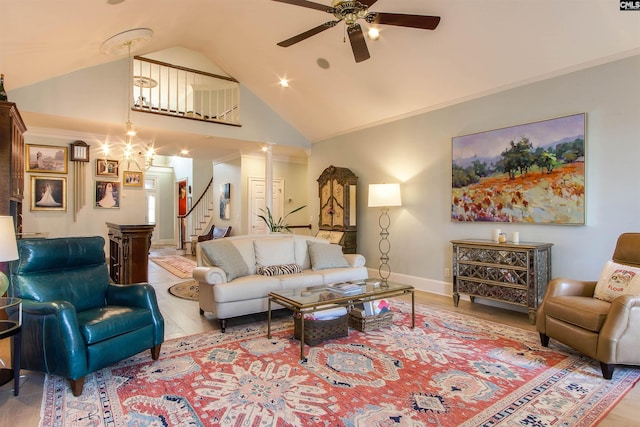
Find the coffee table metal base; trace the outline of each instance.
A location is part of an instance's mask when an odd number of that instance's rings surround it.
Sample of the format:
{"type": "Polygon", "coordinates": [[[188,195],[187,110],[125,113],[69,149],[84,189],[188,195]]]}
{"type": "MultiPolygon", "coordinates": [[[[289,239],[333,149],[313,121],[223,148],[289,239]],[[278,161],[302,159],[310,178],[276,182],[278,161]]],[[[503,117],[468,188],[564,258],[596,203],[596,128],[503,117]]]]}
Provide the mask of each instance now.
{"type": "Polygon", "coordinates": [[[387,288],[377,288],[372,291],[369,290],[363,293],[349,296],[341,296],[336,298],[319,301],[302,301],[302,298],[298,299],[291,295],[286,295],[276,292],[269,293],[267,319],[267,338],[271,339],[272,302],[276,303],[294,312],[294,316],[300,314],[300,360],[304,360],[304,315],[308,313],[312,313],[332,308],[337,305],[342,306],[349,306],[360,303],[407,294],[411,294],[411,329],[415,328],[415,301],[414,288],[410,286],[404,286],[400,285],[399,287],[387,288]]]}

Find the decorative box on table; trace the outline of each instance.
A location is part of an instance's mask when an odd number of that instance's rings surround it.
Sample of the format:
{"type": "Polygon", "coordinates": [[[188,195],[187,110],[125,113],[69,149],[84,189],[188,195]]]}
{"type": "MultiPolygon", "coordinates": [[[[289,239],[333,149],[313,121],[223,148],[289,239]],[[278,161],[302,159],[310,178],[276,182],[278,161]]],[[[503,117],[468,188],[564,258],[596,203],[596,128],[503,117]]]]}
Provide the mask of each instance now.
{"type": "Polygon", "coordinates": [[[362,332],[366,332],[377,329],[390,326],[393,324],[393,312],[388,311],[375,315],[366,315],[360,310],[353,309],[349,314],[348,322],[350,327],[362,332]]]}
{"type": "MultiPolygon", "coordinates": [[[[337,318],[328,320],[306,319],[304,321],[304,340],[305,344],[312,346],[326,340],[348,336],[348,313],[337,318]]],[[[299,316],[294,316],[294,338],[300,340],[301,330],[301,320],[299,316]]]]}

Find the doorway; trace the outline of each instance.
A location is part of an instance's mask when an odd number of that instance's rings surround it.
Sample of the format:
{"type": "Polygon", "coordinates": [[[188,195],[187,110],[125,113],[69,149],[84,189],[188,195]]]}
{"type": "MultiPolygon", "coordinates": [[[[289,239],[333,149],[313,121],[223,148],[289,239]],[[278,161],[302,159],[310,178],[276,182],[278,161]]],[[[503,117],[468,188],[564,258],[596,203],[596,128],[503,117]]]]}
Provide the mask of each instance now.
{"type": "MultiPolygon", "coordinates": [[[[266,205],[265,200],[265,182],[264,178],[249,178],[249,218],[248,222],[251,234],[266,234],[268,231],[266,224],[257,216],[264,213],[263,211],[266,205]]],[[[284,209],[284,180],[281,178],[274,178],[272,181],[273,188],[272,207],[272,217],[277,218],[282,217],[284,209]]]]}

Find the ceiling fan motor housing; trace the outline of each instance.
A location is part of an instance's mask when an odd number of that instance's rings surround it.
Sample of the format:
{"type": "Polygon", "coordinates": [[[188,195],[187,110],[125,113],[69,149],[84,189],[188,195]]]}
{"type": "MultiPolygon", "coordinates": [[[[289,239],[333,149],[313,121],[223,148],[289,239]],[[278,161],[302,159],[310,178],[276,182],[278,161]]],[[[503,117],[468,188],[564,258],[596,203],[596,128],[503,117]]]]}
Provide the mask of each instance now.
{"type": "Polygon", "coordinates": [[[344,20],[347,26],[353,25],[358,19],[366,18],[368,14],[368,7],[357,1],[349,1],[333,0],[333,10],[330,12],[338,19],[344,20]]]}

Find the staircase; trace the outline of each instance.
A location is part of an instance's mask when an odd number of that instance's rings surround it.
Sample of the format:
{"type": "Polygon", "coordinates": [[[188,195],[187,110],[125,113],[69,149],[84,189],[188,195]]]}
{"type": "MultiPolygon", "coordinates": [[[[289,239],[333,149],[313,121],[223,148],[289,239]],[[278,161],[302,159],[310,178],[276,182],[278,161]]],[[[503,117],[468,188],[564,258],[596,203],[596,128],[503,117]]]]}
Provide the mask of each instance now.
{"type": "Polygon", "coordinates": [[[178,216],[180,227],[180,236],[179,249],[190,249],[191,254],[195,254],[195,246],[192,242],[200,235],[204,234],[213,224],[214,197],[213,194],[213,176],[207,186],[190,210],[184,216],[178,216]]]}

